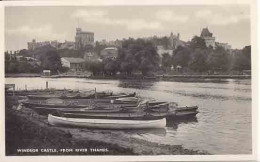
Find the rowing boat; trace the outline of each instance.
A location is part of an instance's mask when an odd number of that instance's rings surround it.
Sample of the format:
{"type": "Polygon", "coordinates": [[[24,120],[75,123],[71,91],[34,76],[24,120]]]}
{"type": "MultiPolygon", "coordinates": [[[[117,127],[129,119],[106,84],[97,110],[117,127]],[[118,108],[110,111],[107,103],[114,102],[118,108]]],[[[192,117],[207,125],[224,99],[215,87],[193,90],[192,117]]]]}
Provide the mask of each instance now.
{"type": "Polygon", "coordinates": [[[70,94],[54,94],[36,95],[30,95],[26,96],[30,99],[35,100],[44,100],[52,98],[67,99],[92,99],[97,98],[101,99],[105,98],[109,100],[110,101],[112,99],[122,98],[129,97],[133,97],[137,94],[135,92],[133,93],[127,94],[115,95],[114,96],[112,92],[97,92],[95,93],[91,93],[87,94],[83,93],[70,94]]]}
{"type": "Polygon", "coordinates": [[[89,106],[89,104],[80,104],[77,102],[65,102],[64,100],[58,99],[49,99],[47,100],[38,100],[40,101],[34,100],[30,100],[22,101],[23,106],[30,108],[37,107],[44,107],[55,108],[53,107],[58,108],[84,108],[89,106]]]}
{"type": "Polygon", "coordinates": [[[75,112],[57,111],[57,112],[59,116],[67,117],[72,118],[90,118],[97,119],[95,118],[102,119],[109,119],[128,120],[152,120],[159,119],[163,118],[167,116],[167,113],[156,113],[158,112],[152,113],[147,113],[139,109],[133,112],[124,112],[118,111],[120,112],[106,113],[101,112],[99,113],[90,113],[86,111],[87,112],[75,112]]]}
{"type": "Polygon", "coordinates": [[[190,111],[197,111],[198,107],[199,106],[185,106],[181,107],[176,107],[174,110],[177,112],[190,111]]]}
{"type": "Polygon", "coordinates": [[[187,106],[185,107],[176,107],[174,108],[170,107],[170,108],[167,115],[168,118],[177,119],[184,118],[195,117],[199,112],[198,110],[197,112],[198,106],[187,106]]]}
{"type": "Polygon", "coordinates": [[[164,128],[166,125],[166,119],[165,117],[160,119],[152,120],[130,120],[110,119],[102,119],[94,118],[96,119],[82,118],[72,118],[55,116],[50,114],[48,116],[48,122],[50,125],[59,126],[64,126],[83,127],[91,128],[108,129],[138,129],[157,128],[164,128]]]}
{"type": "Polygon", "coordinates": [[[71,108],[53,107],[32,107],[30,108],[39,114],[42,115],[46,115],[54,113],[58,111],[64,113],[73,113],[82,114],[86,113],[90,114],[97,113],[95,114],[104,113],[133,113],[137,111],[138,110],[133,109],[119,108],[108,108],[104,109],[95,107],[94,108],[90,107],[82,108],[71,108]]]}

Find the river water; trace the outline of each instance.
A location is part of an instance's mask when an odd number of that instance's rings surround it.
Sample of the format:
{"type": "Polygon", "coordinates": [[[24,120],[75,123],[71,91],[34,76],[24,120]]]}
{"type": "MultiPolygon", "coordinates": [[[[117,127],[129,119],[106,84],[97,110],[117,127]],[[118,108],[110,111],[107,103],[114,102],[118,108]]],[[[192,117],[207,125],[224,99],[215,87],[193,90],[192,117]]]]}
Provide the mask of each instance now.
{"type": "Polygon", "coordinates": [[[187,106],[196,105],[200,108],[196,118],[189,121],[180,122],[169,125],[162,131],[124,131],[125,134],[133,137],[162,144],[177,145],[181,145],[185,148],[199,150],[204,150],[212,154],[252,154],[252,148],[251,106],[252,102],[251,95],[251,80],[240,80],[230,79],[212,80],[208,79],[188,81],[187,80],[169,81],[147,81],[125,80],[97,80],[78,78],[6,78],[6,83],[12,84],[16,84],[16,89],[24,89],[26,84],[27,89],[44,88],[47,80],[50,88],[60,88],[86,90],[97,88],[98,91],[110,90],[116,92],[135,92],[142,97],[172,102],[176,102],[181,106],[187,106]]]}

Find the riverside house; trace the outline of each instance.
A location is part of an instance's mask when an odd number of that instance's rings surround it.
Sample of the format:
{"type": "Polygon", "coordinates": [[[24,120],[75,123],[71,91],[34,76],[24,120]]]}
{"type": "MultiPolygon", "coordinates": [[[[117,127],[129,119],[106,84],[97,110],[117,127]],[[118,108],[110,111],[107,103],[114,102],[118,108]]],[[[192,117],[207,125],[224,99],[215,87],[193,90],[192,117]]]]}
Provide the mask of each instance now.
{"type": "Polygon", "coordinates": [[[63,57],[62,56],[61,61],[63,67],[67,67],[71,70],[69,71],[83,71],[83,67],[85,60],[82,58],[67,57],[63,57]]]}

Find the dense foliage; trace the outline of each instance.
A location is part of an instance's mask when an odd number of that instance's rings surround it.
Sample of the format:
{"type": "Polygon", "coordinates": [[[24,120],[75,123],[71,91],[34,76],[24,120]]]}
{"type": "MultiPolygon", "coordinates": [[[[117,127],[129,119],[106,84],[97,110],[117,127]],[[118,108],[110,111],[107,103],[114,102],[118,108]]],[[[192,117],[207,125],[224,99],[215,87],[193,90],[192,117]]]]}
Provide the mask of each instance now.
{"type": "Polygon", "coordinates": [[[169,44],[168,37],[158,38],[154,38],[149,41],[142,39],[135,39],[131,38],[123,40],[121,48],[118,49],[118,56],[115,58],[105,58],[102,60],[98,59],[100,55],[100,51],[107,47],[105,45],[96,43],[95,47],[90,45],[84,50],[62,49],[58,50],[50,46],[41,47],[33,51],[29,51],[24,49],[14,55],[17,56],[23,56],[18,60],[14,57],[8,54],[8,52],[5,53],[5,73],[40,73],[44,69],[49,69],[53,74],[67,71],[68,69],[62,67],[61,62],[61,57],[78,57],[83,58],[86,53],[95,53],[96,57],[85,61],[84,70],[91,71],[95,75],[114,75],[119,72],[126,75],[131,75],[134,73],[142,73],[142,75],[150,75],[162,71],[164,72],[175,71],[182,73],[206,73],[210,74],[223,73],[230,74],[234,71],[240,73],[244,70],[251,70],[251,46],[246,46],[240,50],[226,50],[220,46],[215,46],[217,48],[207,47],[203,39],[195,35],[190,42],[187,42],[185,46],[180,46],[175,49],[172,54],[166,53],[162,54],[161,59],[157,52],[156,45],[160,45],[166,48],[169,44]],[[25,59],[25,57],[32,57],[38,59],[38,61],[25,59]]]}
{"type": "Polygon", "coordinates": [[[42,51],[42,53],[38,51],[34,51],[34,53],[30,52],[26,50],[22,50],[14,55],[9,55],[6,51],[5,56],[5,72],[8,73],[40,73],[44,70],[51,70],[51,74],[56,74],[60,72],[64,72],[68,70],[67,68],[62,67],[61,60],[61,58],[59,54],[56,50],[46,50],[46,49],[42,51]],[[35,56],[35,57],[40,59],[36,60],[38,59],[35,60],[29,56],[34,56],[35,54],[36,53],[40,54],[35,56]],[[30,57],[32,59],[30,59],[26,58],[26,57],[30,57]]]}
{"type": "Polygon", "coordinates": [[[118,51],[118,56],[115,60],[111,58],[105,59],[101,62],[97,61],[85,63],[88,64],[86,69],[92,71],[94,75],[98,75],[98,74],[102,73],[106,75],[115,75],[118,71],[127,75],[131,75],[134,72],[140,72],[144,75],[148,75],[152,72],[156,71],[158,69],[159,65],[159,56],[155,47],[152,42],[147,41],[140,39],[134,39],[130,38],[128,39],[123,41],[122,43],[122,47],[118,51]]]}
{"type": "Polygon", "coordinates": [[[61,58],[57,51],[48,51],[45,55],[40,58],[42,68],[46,70],[51,70],[52,73],[60,73],[58,72],[62,69],[61,58]]]}
{"type": "Polygon", "coordinates": [[[175,68],[180,67],[182,72],[201,73],[205,72],[208,73],[229,73],[233,71],[241,72],[244,70],[251,70],[251,46],[247,46],[240,50],[225,50],[222,46],[217,46],[213,49],[212,47],[206,47],[204,40],[196,36],[184,47],[179,46],[175,51],[174,49],[172,56],[168,54],[162,54],[162,66],[163,70],[168,69],[171,67],[175,68]]]}

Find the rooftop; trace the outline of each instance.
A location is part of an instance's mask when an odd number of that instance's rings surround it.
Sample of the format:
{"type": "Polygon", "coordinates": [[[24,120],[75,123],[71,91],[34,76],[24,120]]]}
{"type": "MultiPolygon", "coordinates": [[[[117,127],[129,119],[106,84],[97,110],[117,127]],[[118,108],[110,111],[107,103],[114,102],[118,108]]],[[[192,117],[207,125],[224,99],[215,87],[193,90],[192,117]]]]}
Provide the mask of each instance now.
{"type": "Polygon", "coordinates": [[[115,47],[108,47],[103,50],[119,50],[115,47]]]}
{"type": "Polygon", "coordinates": [[[82,58],[68,57],[61,57],[64,59],[70,62],[71,63],[81,63],[86,61],[82,58]]]}
{"type": "Polygon", "coordinates": [[[203,28],[201,33],[201,37],[212,37],[212,33],[209,32],[208,28],[203,28]]]}

